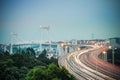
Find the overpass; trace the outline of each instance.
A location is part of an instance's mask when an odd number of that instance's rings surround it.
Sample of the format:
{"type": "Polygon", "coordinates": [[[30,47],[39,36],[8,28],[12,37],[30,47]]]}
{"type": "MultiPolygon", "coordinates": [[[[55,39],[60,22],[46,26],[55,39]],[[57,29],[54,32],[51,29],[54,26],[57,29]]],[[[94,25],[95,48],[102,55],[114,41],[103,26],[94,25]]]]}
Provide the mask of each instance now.
{"type": "Polygon", "coordinates": [[[105,50],[109,49],[106,47],[91,46],[92,48],[82,50],[78,50],[68,53],[70,54],[65,54],[60,57],[58,61],[58,63],[60,67],[64,66],[69,72],[75,76],[77,80],[119,80],[120,78],[120,67],[111,64],[102,60],[103,59],[98,58],[98,55],[105,50]]]}

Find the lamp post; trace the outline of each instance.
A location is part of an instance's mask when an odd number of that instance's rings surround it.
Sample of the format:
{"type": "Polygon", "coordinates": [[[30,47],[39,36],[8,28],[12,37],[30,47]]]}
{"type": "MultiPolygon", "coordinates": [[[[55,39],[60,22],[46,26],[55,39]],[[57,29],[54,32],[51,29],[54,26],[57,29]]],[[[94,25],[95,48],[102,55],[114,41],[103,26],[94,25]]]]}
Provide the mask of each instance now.
{"type": "Polygon", "coordinates": [[[65,49],[65,53],[68,53],[68,46],[66,44],[65,49]]]}
{"type": "Polygon", "coordinates": [[[61,53],[64,54],[65,50],[64,49],[64,44],[62,44],[64,43],[60,44],[61,49],[61,53]]]}
{"type": "Polygon", "coordinates": [[[114,65],[114,49],[112,49],[112,62],[114,65]]]}
{"type": "Polygon", "coordinates": [[[114,65],[115,60],[114,62],[114,54],[115,54],[114,50],[118,49],[117,48],[113,48],[112,51],[112,62],[114,65]]]}
{"type": "Polygon", "coordinates": [[[98,70],[97,72],[98,65],[97,67],[98,64],[98,62],[97,58],[95,58],[96,62],[96,80],[97,80],[97,74],[98,70]]]}
{"type": "Polygon", "coordinates": [[[103,58],[106,62],[107,60],[107,52],[105,51],[103,51],[103,56],[104,54],[103,58]]]}
{"type": "Polygon", "coordinates": [[[80,53],[80,48],[78,48],[78,53],[80,53]]]}
{"type": "Polygon", "coordinates": [[[109,49],[112,49],[112,64],[114,64],[114,54],[115,54],[114,50],[118,49],[110,46],[109,45],[109,49]]]}

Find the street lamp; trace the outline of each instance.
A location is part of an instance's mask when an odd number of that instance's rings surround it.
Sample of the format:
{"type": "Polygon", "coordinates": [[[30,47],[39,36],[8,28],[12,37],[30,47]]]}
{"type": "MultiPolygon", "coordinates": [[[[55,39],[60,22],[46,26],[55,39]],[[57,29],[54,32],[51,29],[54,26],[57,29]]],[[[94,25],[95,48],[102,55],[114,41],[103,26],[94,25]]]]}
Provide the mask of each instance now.
{"type": "Polygon", "coordinates": [[[97,58],[95,58],[96,62],[96,68],[95,66],[96,70],[96,80],[97,80],[97,76],[98,68],[97,70],[98,66],[98,62],[97,58]]]}
{"type": "Polygon", "coordinates": [[[114,65],[114,49],[112,49],[112,62],[114,65]]]}
{"type": "Polygon", "coordinates": [[[112,62],[114,65],[114,54],[115,54],[114,50],[118,49],[117,48],[113,48],[112,51],[112,62]]]}
{"type": "Polygon", "coordinates": [[[107,48],[111,49],[113,47],[110,46],[107,48]]]}
{"type": "Polygon", "coordinates": [[[118,49],[111,46],[109,46],[109,49],[112,49],[112,62],[114,65],[114,54],[115,54],[114,50],[118,49]]]}
{"type": "Polygon", "coordinates": [[[103,51],[103,56],[104,54],[103,58],[106,62],[107,60],[107,52],[105,51],[103,51]]]}
{"type": "Polygon", "coordinates": [[[65,52],[68,53],[68,46],[65,46],[65,52]]]}
{"type": "Polygon", "coordinates": [[[65,51],[64,47],[64,44],[63,43],[61,44],[60,45],[62,53],[63,55],[65,51]]]}
{"type": "Polygon", "coordinates": [[[78,54],[80,52],[80,48],[78,48],[78,54]]]}

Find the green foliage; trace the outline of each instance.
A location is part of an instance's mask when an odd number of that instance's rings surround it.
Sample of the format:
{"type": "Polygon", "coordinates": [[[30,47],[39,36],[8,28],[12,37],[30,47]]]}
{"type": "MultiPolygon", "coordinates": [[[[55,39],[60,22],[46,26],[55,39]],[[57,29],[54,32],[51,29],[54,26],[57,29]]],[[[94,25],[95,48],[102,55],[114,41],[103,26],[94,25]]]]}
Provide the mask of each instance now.
{"type": "Polygon", "coordinates": [[[25,80],[26,75],[28,71],[29,70],[25,67],[17,68],[19,67],[14,66],[14,61],[11,59],[7,59],[5,60],[0,60],[0,80],[25,80]]]}
{"type": "Polygon", "coordinates": [[[45,49],[44,49],[39,56],[39,58],[43,58],[46,57],[46,53],[47,53],[45,49]]]}
{"type": "Polygon", "coordinates": [[[53,57],[50,59],[49,60],[46,56],[46,50],[44,49],[40,55],[39,54],[38,60],[42,61],[42,62],[47,64],[48,65],[52,63],[56,64],[57,66],[58,62],[58,59],[53,58],[53,57]]]}
{"type": "Polygon", "coordinates": [[[34,67],[34,66],[41,65],[46,66],[46,64],[42,62],[41,61],[36,59],[35,57],[25,54],[13,54],[15,55],[11,55],[11,59],[12,58],[14,62],[14,66],[18,67],[19,68],[23,66],[25,66],[30,69],[34,67]]]}
{"type": "Polygon", "coordinates": [[[46,56],[46,50],[44,49],[39,56],[38,59],[43,62],[47,64],[49,64],[49,60],[46,56]]]}
{"type": "Polygon", "coordinates": [[[60,76],[61,80],[76,80],[74,76],[69,73],[63,66],[60,71],[61,78],[60,76]]]}
{"type": "Polygon", "coordinates": [[[5,76],[5,80],[9,80],[7,79],[11,80],[14,80],[19,79],[19,75],[18,68],[16,67],[9,67],[5,69],[4,73],[6,77],[5,76]]]}
{"type": "Polygon", "coordinates": [[[37,67],[36,69],[36,67],[30,71],[29,72],[27,75],[26,80],[74,80],[76,79],[72,76],[74,75],[72,75],[64,68],[60,68],[58,67],[54,64],[50,64],[46,70],[42,70],[39,66],[39,68],[37,67]]]}
{"type": "Polygon", "coordinates": [[[29,80],[46,80],[44,78],[46,77],[42,69],[40,68],[35,68],[31,70],[27,75],[26,79],[29,80]]]}
{"type": "Polygon", "coordinates": [[[53,58],[50,59],[46,58],[46,50],[43,50],[43,51],[39,56],[38,58],[35,57],[35,53],[33,49],[32,48],[28,48],[26,52],[24,51],[20,51],[23,53],[18,53],[10,55],[8,52],[4,52],[3,54],[0,54],[0,80],[75,80],[73,76],[70,74],[69,73],[65,68],[61,68],[61,69],[59,68],[57,63],[58,61],[57,59],[53,58]],[[53,64],[50,63],[55,63],[53,64]]]}
{"type": "MultiPolygon", "coordinates": [[[[13,67],[13,63],[14,63],[12,59],[8,59],[4,60],[0,60],[0,80],[5,80],[6,76],[6,73],[5,73],[7,69],[13,67]]],[[[8,76],[9,76],[9,75],[8,74],[8,76]]]]}
{"type": "Polygon", "coordinates": [[[47,71],[46,69],[46,74],[48,77],[47,76],[48,79],[46,80],[52,80],[54,78],[58,77],[60,72],[60,68],[53,64],[50,64],[48,67],[47,71]]]}
{"type": "MultiPolygon", "coordinates": [[[[4,52],[6,53],[0,54],[0,80],[25,80],[26,75],[30,69],[31,69],[36,66],[43,66],[41,67],[47,66],[46,63],[44,63],[34,57],[34,55],[22,53],[18,53],[10,55],[8,52],[4,52]]],[[[34,49],[30,49],[32,53],[32,51],[34,49]]]]}
{"type": "Polygon", "coordinates": [[[26,74],[28,73],[29,69],[27,67],[23,66],[19,69],[19,79],[21,80],[25,80],[26,74]]]}
{"type": "Polygon", "coordinates": [[[29,68],[32,68],[34,66],[34,62],[35,62],[34,58],[29,56],[30,55],[22,54],[15,54],[10,57],[14,60],[14,65],[20,68],[20,67],[25,66],[29,68]]]}
{"type": "Polygon", "coordinates": [[[53,63],[58,66],[58,59],[51,57],[50,61],[52,62],[50,63],[53,63]]]}
{"type": "Polygon", "coordinates": [[[10,53],[7,51],[6,51],[2,54],[0,54],[0,60],[5,60],[9,58],[10,58],[10,53]]]}
{"type": "Polygon", "coordinates": [[[26,53],[27,54],[33,56],[35,56],[35,50],[34,52],[33,48],[27,48],[26,53]]]}

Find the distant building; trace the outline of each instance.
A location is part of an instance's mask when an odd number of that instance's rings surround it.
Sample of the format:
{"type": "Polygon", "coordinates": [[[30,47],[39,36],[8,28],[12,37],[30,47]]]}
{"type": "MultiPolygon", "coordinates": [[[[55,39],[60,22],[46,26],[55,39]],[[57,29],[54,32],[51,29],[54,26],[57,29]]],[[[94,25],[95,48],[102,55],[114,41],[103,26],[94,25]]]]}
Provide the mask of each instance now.
{"type": "Polygon", "coordinates": [[[9,52],[9,48],[8,45],[2,44],[0,44],[0,54],[1,54],[7,51],[9,52]]]}
{"type": "Polygon", "coordinates": [[[75,44],[76,45],[77,44],[77,40],[75,39],[73,39],[70,41],[69,42],[74,45],[75,44]]]}
{"type": "Polygon", "coordinates": [[[53,53],[49,53],[45,56],[49,59],[52,59],[50,58],[54,56],[54,54],[53,53]]]}
{"type": "Polygon", "coordinates": [[[110,42],[110,46],[114,47],[115,48],[120,48],[120,38],[116,37],[118,38],[109,38],[110,42]]]}

